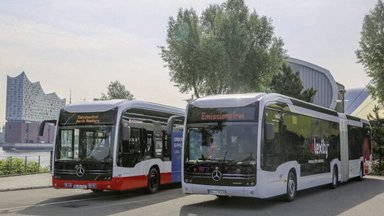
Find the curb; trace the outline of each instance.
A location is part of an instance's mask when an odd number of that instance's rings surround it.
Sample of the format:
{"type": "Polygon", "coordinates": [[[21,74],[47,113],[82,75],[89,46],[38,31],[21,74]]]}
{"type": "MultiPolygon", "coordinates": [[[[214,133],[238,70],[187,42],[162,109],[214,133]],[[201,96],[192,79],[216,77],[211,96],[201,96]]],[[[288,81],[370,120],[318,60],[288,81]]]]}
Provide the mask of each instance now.
{"type": "Polygon", "coordinates": [[[13,191],[26,190],[37,189],[52,188],[52,186],[36,186],[32,187],[26,187],[18,188],[14,188],[0,189],[0,192],[6,192],[13,191]]]}

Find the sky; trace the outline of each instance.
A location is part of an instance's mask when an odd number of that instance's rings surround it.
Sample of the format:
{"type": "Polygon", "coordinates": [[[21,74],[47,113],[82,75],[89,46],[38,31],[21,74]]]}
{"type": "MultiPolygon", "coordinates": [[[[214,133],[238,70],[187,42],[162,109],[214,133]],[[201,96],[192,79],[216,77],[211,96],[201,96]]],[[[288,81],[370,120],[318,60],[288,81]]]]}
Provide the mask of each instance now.
{"type": "MultiPolygon", "coordinates": [[[[40,82],[45,93],[55,92],[61,98],[71,98],[72,103],[92,100],[107,92],[107,87],[111,81],[119,81],[138,99],[166,104],[184,108],[191,94],[181,94],[170,80],[169,72],[161,58],[159,46],[165,46],[169,17],[175,17],[179,9],[194,9],[198,15],[211,4],[223,4],[223,0],[102,0],[0,0],[0,102],[0,126],[5,124],[6,86],[7,76],[14,77],[24,71],[31,82],[40,82]]],[[[366,74],[362,65],[357,62],[355,51],[359,48],[360,34],[364,17],[376,4],[377,0],[249,0],[244,1],[251,11],[256,11],[258,15],[269,17],[274,27],[274,35],[283,39],[285,48],[289,56],[309,62],[329,70],[337,82],[342,83],[347,89],[364,87],[371,80],[366,74]]]]}

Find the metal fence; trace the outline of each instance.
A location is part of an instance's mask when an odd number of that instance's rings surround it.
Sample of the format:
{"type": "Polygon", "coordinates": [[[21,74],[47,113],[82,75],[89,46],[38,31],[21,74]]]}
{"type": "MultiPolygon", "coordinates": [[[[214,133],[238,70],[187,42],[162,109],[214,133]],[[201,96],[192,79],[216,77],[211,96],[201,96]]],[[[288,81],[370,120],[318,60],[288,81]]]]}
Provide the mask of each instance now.
{"type": "Polygon", "coordinates": [[[0,156],[0,176],[19,175],[35,173],[40,173],[47,172],[51,171],[52,157],[52,152],[45,155],[24,155],[0,156]]]}

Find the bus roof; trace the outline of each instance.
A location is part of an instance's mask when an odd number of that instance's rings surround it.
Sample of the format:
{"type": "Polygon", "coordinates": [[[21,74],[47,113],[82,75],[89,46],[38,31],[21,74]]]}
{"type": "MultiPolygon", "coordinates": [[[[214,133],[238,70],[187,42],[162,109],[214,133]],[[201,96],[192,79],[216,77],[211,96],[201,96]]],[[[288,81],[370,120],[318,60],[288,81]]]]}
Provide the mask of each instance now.
{"type": "Polygon", "coordinates": [[[264,93],[248,93],[246,94],[236,94],[218,95],[214,95],[196,99],[190,103],[191,105],[202,108],[206,108],[225,107],[239,107],[248,105],[253,103],[259,100],[262,96],[267,95],[264,93]]]}
{"type": "Polygon", "coordinates": [[[166,105],[150,102],[138,100],[108,100],[106,101],[102,101],[82,102],[68,105],[62,108],[64,110],[70,112],[79,112],[77,113],[86,112],[104,112],[112,109],[118,107],[122,109],[134,108],[143,109],[153,110],[172,113],[183,116],[185,115],[185,111],[183,109],[166,105]]]}
{"type": "MultiPolygon", "coordinates": [[[[208,108],[243,107],[262,100],[266,103],[277,100],[283,100],[290,104],[314,110],[318,112],[321,112],[335,116],[340,115],[334,110],[317,105],[287,96],[276,93],[247,93],[245,94],[236,94],[218,95],[214,95],[196,99],[190,102],[189,104],[200,108],[208,108]]],[[[369,124],[369,122],[363,119],[357,118],[358,117],[347,116],[348,120],[351,121],[363,122],[364,123],[369,124]]]]}

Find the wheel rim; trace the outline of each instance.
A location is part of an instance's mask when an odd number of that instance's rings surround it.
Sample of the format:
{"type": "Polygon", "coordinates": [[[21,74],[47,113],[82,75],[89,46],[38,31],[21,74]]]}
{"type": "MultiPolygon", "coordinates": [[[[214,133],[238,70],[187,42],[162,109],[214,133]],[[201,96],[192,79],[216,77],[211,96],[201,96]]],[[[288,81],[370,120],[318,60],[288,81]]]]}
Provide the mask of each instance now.
{"type": "Polygon", "coordinates": [[[333,177],[333,185],[336,185],[337,183],[337,175],[335,171],[334,170],[333,177]]]}
{"type": "Polygon", "coordinates": [[[291,198],[294,197],[295,191],[295,186],[296,188],[295,183],[295,182],[293,178],[291,177],[289,178],[288,187],[288,191],[289,189],[288,193],[291,198]]]}

